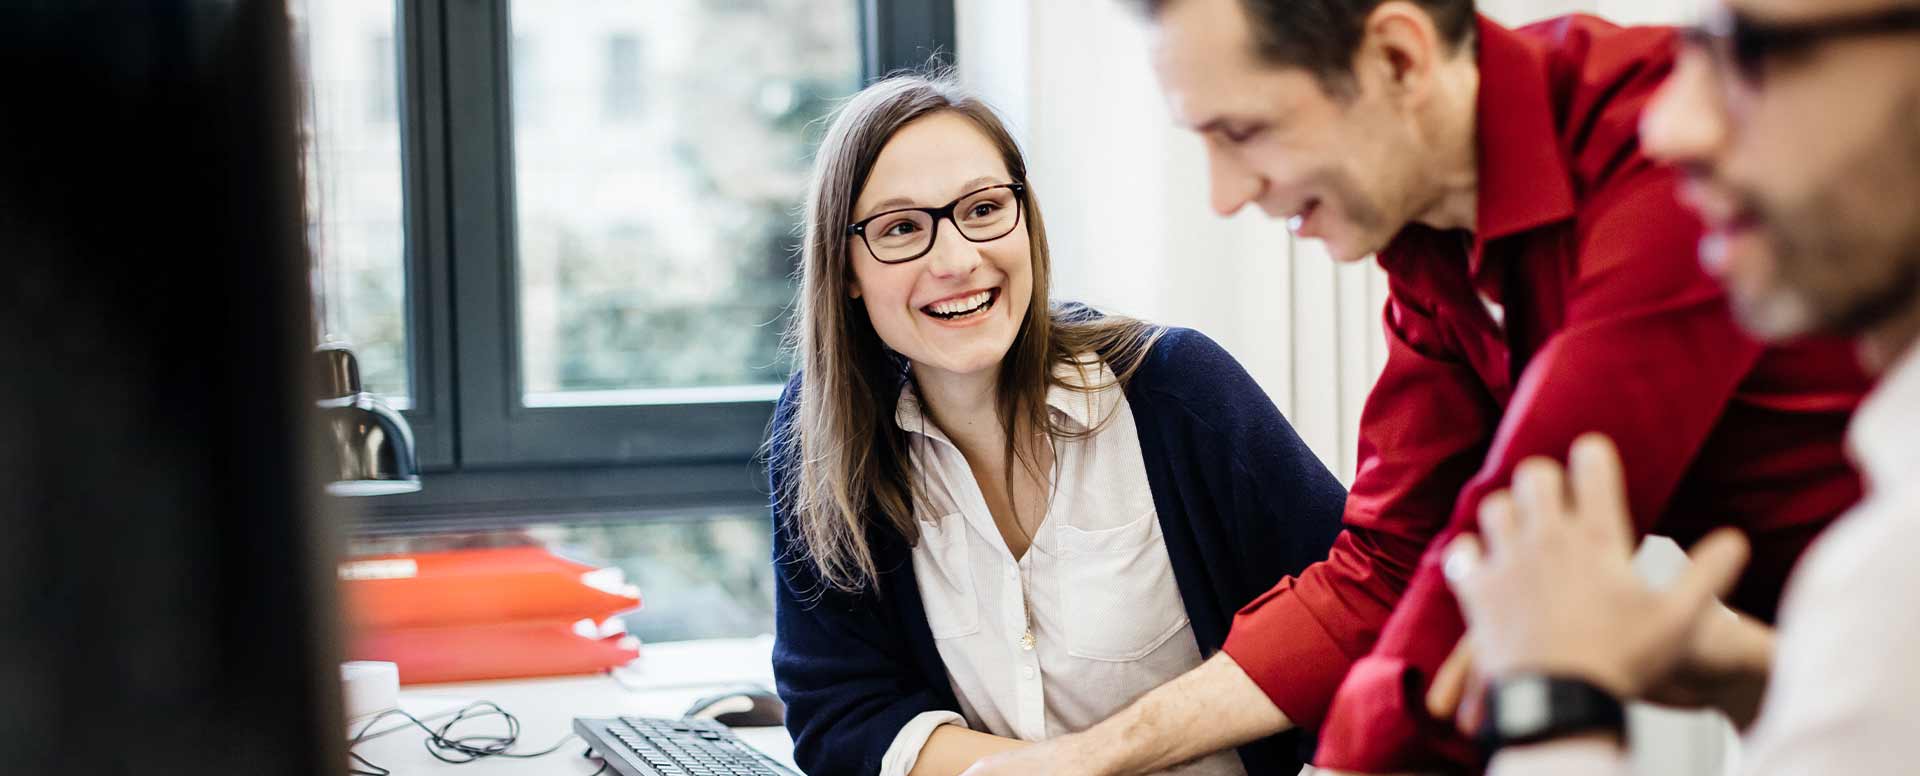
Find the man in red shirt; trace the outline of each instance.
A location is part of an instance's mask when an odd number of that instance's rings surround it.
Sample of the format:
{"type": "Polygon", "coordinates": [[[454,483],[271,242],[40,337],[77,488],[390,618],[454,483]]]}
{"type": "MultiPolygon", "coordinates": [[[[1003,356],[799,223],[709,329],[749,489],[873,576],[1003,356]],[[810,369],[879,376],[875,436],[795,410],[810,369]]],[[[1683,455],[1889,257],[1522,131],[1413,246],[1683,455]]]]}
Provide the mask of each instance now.
{"type": "Polygon", "coordinates": [[[1475,15],[1470,0],[1149,0],[1156,70],[1176,121],[1201,133],[1209,149],[1214,209],[1227,215],[1253,203],[1348,262],[1376,253],[1391,282],[1385,320],[1390,356],[1361,418],[1359,462],[1346,510],[1347,529],[1326,561],[1283,583],[1239,613],[1222,653],[1095,728],[981,763],[970,774],[1149,772],[1297,725],[1321,728],[1318,764],[1326,769],[1381,773],[1449,767],[1475,758],[1465,740],[1426,714],[1422,698],[1434,672],[1463,633],[1459,611],[1440,573],[1438,551],[1457,532],[1473,530],[1480,497],[1505,486],[1516,463],[1530,456],[1562,457],[1577,434],[1600,430],[1622,449],[1635,526],[1689,543],[1717,525],[1738,525],[1753,539],[1754,559],[1732,605],[1769,620],[1790,565],[1817,532],[1859,497],[1859,483],[1841,452],[1844,423],[1868,385],[1847,344],[1833,341],[1764,348],[1739,332],[1719,286],[1694,259],[1702,227],[1676,200],[1677,174],[1643,157],[1636,138],[1639,113],[1673,64],[1675,41],[1670,29],[1622,29],[1590,17],[1568,17],[1510,31],[1475,15]]]}

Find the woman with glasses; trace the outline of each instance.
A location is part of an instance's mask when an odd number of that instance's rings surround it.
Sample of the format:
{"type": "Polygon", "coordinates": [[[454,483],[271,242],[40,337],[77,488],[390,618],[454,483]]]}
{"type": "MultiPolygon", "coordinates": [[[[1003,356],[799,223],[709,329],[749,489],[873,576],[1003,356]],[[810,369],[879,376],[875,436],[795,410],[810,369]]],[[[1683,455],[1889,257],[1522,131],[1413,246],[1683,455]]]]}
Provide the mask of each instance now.
{"type": "MultiPolygon", "coordinates": [[[[947,80],[906,75],[871,85],[839,110],[818,151],[806,212],[800,298],[789,339],[800,368],[779,402],[768,446],[773,492],[778,633],[773,662],[799,764],[812,774],[955,774],[985,755],[1088,727],[1219,650],[1237,610],[1325,555],[1339,530],[1344,491],[1242,368],[1213,342],[1196,333],[1048,302],[1049,260],[1042,218],[1020,152],[994,112],[947,80]]],[[[1201,774],[1294,773],[1303,759],[1302,741],[1282,736],[1198,761],[1182,772],[1201,774]]]]}

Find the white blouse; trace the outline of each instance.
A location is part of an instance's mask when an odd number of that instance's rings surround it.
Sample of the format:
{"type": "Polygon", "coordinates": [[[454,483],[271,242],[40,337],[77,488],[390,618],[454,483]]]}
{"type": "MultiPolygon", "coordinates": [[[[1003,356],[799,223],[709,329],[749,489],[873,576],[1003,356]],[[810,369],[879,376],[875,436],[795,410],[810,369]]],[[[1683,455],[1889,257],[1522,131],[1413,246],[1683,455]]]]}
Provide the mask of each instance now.
{"type": "MultiPolygon", "coordinates": [[[[911,558],[931,630],[963,714],[927,711],[902,728],[882,761],[881,776],[905,776],[936,726],[949,723],[999,736],[1037,741],[1084,729],[1116,713],[1139,696],[1203,662],[1165,548],[1133,418],[1122,389],[1110,387],[1093,394],[1054,387],[1046,397],[1052,416],[1082,430],[1107,421],[1097,436],[1056,446],[1057,477],[1050,511],[1035,533],[1030,550],[1016,562],[1001,536],[971,470],[958,448],[925,416],[912,389],[903,391],[895,422],[909,433],[913,470],[923,478],[925,502],[915,502],[922,537],[911,558]],[[1029,624],[1022,591],[1031,607],[1032,650],[1021,645],[1029,624]]],[[[1179,769],[1174,773],[1241,776],[1245,771],[1235,752],[1225,750],[1179,769]]],[[[1087,372],[1093,386],[1112,381],[1106,365],[1089,358],[1087,372]]],[[[1065,364],[1056,371],[1078,384],[1079,370],[1065,364]]]]}

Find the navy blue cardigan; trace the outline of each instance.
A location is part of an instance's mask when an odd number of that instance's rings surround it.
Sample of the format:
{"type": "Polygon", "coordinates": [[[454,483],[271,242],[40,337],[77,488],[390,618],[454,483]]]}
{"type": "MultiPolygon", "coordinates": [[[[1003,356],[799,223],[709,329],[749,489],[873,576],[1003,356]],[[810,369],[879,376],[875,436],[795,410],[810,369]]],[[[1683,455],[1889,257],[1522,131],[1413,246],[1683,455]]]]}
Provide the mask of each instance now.
{"type": "MultiPolygon", "coordinates": [[[[1222,646],[1236,611],[1287,577],[1324,558],[1341,528],[1345,490],[1302,441],[1260,387],[1220,346],[1196,331],[1172,328],[1153,347],[1125,389],[1138,430],[1148,479],[1178,587],[1202,656],[1210,656],[1222,646]]],[[[888,527],[868,533],[880,574],[877,584],[856,595],[825,588],[798,543],[778,495],[790,465],[777,450],[769,462],[774,496],[777,637],[772,662],[799,766],[813,776],[873,774],[898,731],[917,714],[934,710],[960,711],[927,623],[906,540],[888,527]]],[[[1238,749],[1249,774],[1295,774],[1312,752],[1312,739],[1298,729],[1238,749]]],[[[797,376],[777,406],[774,423],[778,430],[791,421],[797,376]]]]}

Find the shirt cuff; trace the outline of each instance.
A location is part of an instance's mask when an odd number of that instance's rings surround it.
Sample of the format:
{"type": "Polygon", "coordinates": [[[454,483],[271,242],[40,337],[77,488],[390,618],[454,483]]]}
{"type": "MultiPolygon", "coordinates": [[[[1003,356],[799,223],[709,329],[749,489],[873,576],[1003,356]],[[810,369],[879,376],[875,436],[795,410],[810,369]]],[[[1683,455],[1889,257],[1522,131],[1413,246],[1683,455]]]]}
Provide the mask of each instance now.
{"type": "Polygon", "coordinates": [[[1294,589],[1296,580],[1287,579],[1243,608],[1235,618],[1222,648],[1287,718],[1298,727],[1317,728],[1323,722],[1334,695],[1352,663],[1294,589]]]}
{"type": "Polygon", "coordinates": [[[1358,661],[1340,687],[1332,712],[1321,732],[1315,763],[1318,767],[1361,773],[1389,773],[1451,770],[1478,759],[1474,748],[1448,723],[1433,720],[1425,711],[1424,697],[1416,704],[1411,696],[1422,691],[1416,670],[1404,659],[1373,655],[1358,661]]]}
{"type": "Polygon", "coordinates": [[[965,721],[959,714],[949,711],[928,711],[916,715],[903,726],[883,756],[878,776],[906,776],[913,768],[927,740],[938,726],[945,724],[954,724],[964,728],[968,727],[965,721]]]}
{"type": "Polygon", "coordinates": [[[1486,776],[1630,776],[1630,769],[1625,755],[1615,743],[1603,741],[1561,741],[1504,749],[1493,759],[1486,776]]]}

